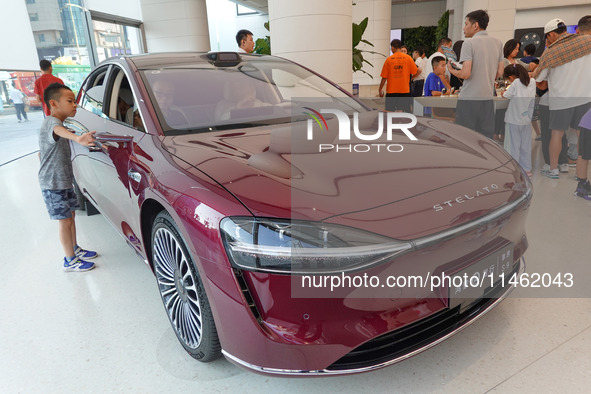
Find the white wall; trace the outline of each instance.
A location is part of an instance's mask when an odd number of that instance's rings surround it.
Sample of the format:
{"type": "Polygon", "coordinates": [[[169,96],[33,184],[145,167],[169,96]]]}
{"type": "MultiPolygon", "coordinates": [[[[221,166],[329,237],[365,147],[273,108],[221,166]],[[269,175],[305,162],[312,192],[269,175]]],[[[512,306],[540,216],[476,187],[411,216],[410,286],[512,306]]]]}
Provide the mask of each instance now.
{"type": "Polygon", "coordinates": [[[489,34],[498,38],[504,42],[514,37],[514,30],[519,28],[534,27],[543,27],[551,18],[561,18],[569,25],[575,25],[582,16],[591,14],[591,0],[569,0],[563,5],[556,7],[556,0],[448,0],[448,6],[455,11],[453,27],[450,23],[450,37],[455,41],[463,38],[462,28],[465,16],[469,12],[479,9],[484,9],[489,12],[490,22],[487,30],[489,34]],[[463,2],[463,11],[460,16],[457,12],[463,2]]]}
{"type": "Polygon", "coordinates": [[[360,43],[358,48],[364,51],[370,51],[379,53],[379,55],[368,53],[364,53],[364,58],[374,66],[373,68],[368,64],[364,63],[363,70],[372,75],[371,77],[360,71],[353,74],[353,82],[362,85],[373,85],[379,83],[381,70],[386,57],[390,55],[390,14],[391,0],[356,0],[353,9],[353,22],[358,23],[362,21],[365,17],[369,17],[367,28],[362,38],[370,42],[375,46],[370,46],[364,43],[360,43]]]}
{"type": "Polygon", "coordinates": [[[237,32],[242,29],[250,30],[253,34],[255,42],[259,38],[263,38],[271,33],[264,28],[264,23],[269,20],[269,16],[265,14],[247,15],[236,16],[236,4],[227,0],[206,0],[209,31],[210,46],[212,51],[234,51],[238,49],[235,37],[237,32]]]}
{"type": "Polygon", "coordinates": [[[210,47],[206,5],[205,0],[140,0],[147,50],[151,52],[194,51],[209,51],[210,47]]]}
{"type": "Polygon", "coordinates": [[[269,0],[269,9],[272,53],[277,56],[284,57],[307,67],[323,75],[350,92],[352,86],[352,0],[300,0],[296,1],[276,0],[269,0]]]}
{"type": "Polygon", "coordinates": [[[462,30],[464,23],[465,18],[464,11],[464,0],[447,0],[447,8],[450,12],[448,30],[448,37],[452,39],[454,43],[458,41],[463,39],[463,34],[462,30]]]}
{"type": "Polygon", "coordinates": [[[126,18],[138,20],[142,20],[142,14],[139,0],[84,0],[84,3],[87,9],[107,14],[120,16],[126,18]]]}
{"type": "Polygon", "coordinates": [[[591,4],[584,5],[564,6],[563,7],[545,8],[527,9],[517,10],[515,20],[515,28],[539,27],[543,27],[550,19],[557,18],[563,19],[567,25],[576,25],[580,18],[585,15],[591,15],[591,4]]]}
{"type": "Polygon", "coordinates": [[[37,71],[39,67],[39,61],[27,9],[24,0],[20,1],[10,0],[0,0],[0,7],[2,18],[2,36],[0,39],[0,70],[8,70],[12,71],[23,70],[37,71]]]}
{"type": "Polygon", "coordinates": [[[394,4],[391,8],[391,28],[396,29],[413,28],[421,26],[436,26],[439,19],[446,10],[446,0],[436,0],[414,3],[394,4]]]}

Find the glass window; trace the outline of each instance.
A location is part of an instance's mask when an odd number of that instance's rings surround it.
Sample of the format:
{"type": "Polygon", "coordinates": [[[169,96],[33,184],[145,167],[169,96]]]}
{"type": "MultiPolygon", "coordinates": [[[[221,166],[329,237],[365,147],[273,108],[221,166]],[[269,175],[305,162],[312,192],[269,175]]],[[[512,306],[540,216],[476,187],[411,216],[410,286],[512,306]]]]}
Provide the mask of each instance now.
{"type": "Polygon", "coordinates": [[[98,60],[102,61],[108,58],[124,55],[138,54],[143,53],[143,48],[140,29],[136,27],[101,21],[93,21],[95,40],[97,47],[98,60]]]}
{"type": "Polygon", "coordinates": [[[84,109],[102,117],[106,117],[103,111],[104,98],[105,94],[105,86],[106,76],[109,70],[108,66],[95,70],[87,79],[81,93],[81,99],[78,104],[84,109]]]}
{"type": "Polygon", "coordinates": [[[82,100],[81,107],[86,110],[100,116],[104,116],[103,112],[104,92],[104,86],[96,86],[88,90],[84,96],[82,100]]]}
{"type": "Polygon", "coordinates": [[[135,97],[128,79],[123,70],[116,66],[113,66],[110,79],[113,83],[110,86],[111,95],[108,114],[111,119],[124,123],[144,132],[143,122],[140,115],[135,97]]]}
{"type": "Polygon", "coordinates": [[[39,34],[38,36],[39,42],[45,42],[45,35],[43,34],[39,34]]]}
{"type": "MultiPolygon", "coordinates": [[[[40,2],[33,0],[25,0],[31,22],[31,27],[36,38],[36,44],[39,59],[48,59],[54,64],[73,66],[94,66],[107,58],[124,54],[136,54],[143,53],[143,45],[139,28],[140,20],[132,27],[121,23],[105,22],[94,19],[92,12],[85,8],[85,2],[81,0],[44,0],[40,2]],[[39,39],[41,33],[45,39],[39,39]]],[[[118,15],[108,16],[102,15],[97,19],[106,18],[111,21],[119,19],[118,15]]],[[[89,74],[86,70],[82,78],[89,74]]],[[[136,23],[128,21],[124,23],[136,23]]]]}
{"type": "Polygon", "coordinates": [[[236,9],[237,15],[249,15],[258,14],[258,12],[256,10],[243,6],[239,4],[236,4],[236,9]]]}
{"type": "Polygon", "coordinates": [[[317,100],[331,102],[332,107],[349,113],[366,111],[363,105],[330,83],[313,73],[297,65],[287,62],[260,59],[248,62],[237,67],[216,67],[207,63],[201,63],[185,69],[144,70],[143,74],[164,131],[172,133],[188,133],[266,125],[292,122],[292,105],[298,105],[296,98],[313,98],[317,100]]]}

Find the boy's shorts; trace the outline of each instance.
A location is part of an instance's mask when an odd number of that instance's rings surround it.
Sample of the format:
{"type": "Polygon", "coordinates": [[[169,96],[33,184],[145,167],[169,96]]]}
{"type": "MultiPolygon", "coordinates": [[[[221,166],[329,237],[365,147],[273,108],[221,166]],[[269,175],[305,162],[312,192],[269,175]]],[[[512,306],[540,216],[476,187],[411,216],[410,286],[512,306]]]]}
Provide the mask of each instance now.
{"type": "Polygon", "coordinates": [[[56,190],[42,190],[43,199],[44,199],[50,218],[54,220],[60,220],[67,219],[72,217],[72,212],[80,208],[75,191],[71,187],[70,189],[56,190]]]}

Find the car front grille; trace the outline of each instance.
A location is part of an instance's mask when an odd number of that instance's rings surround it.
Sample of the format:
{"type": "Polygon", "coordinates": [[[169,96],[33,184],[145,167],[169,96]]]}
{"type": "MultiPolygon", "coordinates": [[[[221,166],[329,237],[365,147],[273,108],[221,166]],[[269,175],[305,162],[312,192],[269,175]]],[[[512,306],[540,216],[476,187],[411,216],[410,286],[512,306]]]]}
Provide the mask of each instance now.
{"type": "MultiPolygon", "coordinates": [[[[461,304],[451,309],[444,309],[417,322],[372,339],[353,350],[325,369],[328,371],[343,371],[361,369],[390,362],[397,359],[401,360],[407,355],[423,348],[463,326],[483,312],[508,290],[507,285],[504,289],[500,283],[488,289],[485,296],[461,312],[461,304]]],[[[506,276],[510,278],[519,271],[520,264],[516,264],[514,269],[506,276]]]]}

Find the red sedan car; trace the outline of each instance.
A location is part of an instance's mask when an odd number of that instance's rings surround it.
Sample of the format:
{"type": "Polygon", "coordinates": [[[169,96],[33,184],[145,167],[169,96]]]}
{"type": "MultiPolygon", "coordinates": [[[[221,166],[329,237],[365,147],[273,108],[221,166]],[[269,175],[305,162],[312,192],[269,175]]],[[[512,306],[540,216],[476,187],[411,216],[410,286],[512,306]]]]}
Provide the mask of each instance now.
{"type": "Polygon", "coordinates": [[[511,291],[510,280],[523,271],[527,243],[524,227],[532,192],[530,181],[515,161],[493,142],[472,131],[445,121],[372,110],[321,76],[297,64],[276,57],[228,53],[169,53],[123,57],[104,61],[91,72],[78,93],[78,113],[65,124],[77,133],[97,130],[95,149],[72,145],[72,158],[77,185],[83,196],[102,213],[155,274],[163,303],[176,336],[189,354],[200,361],[210,361],[223,354],[229,361],[259,372],[275,374],[340,374],[367,371],[400,361],[442,341],[490,310],[511,291]]]}

